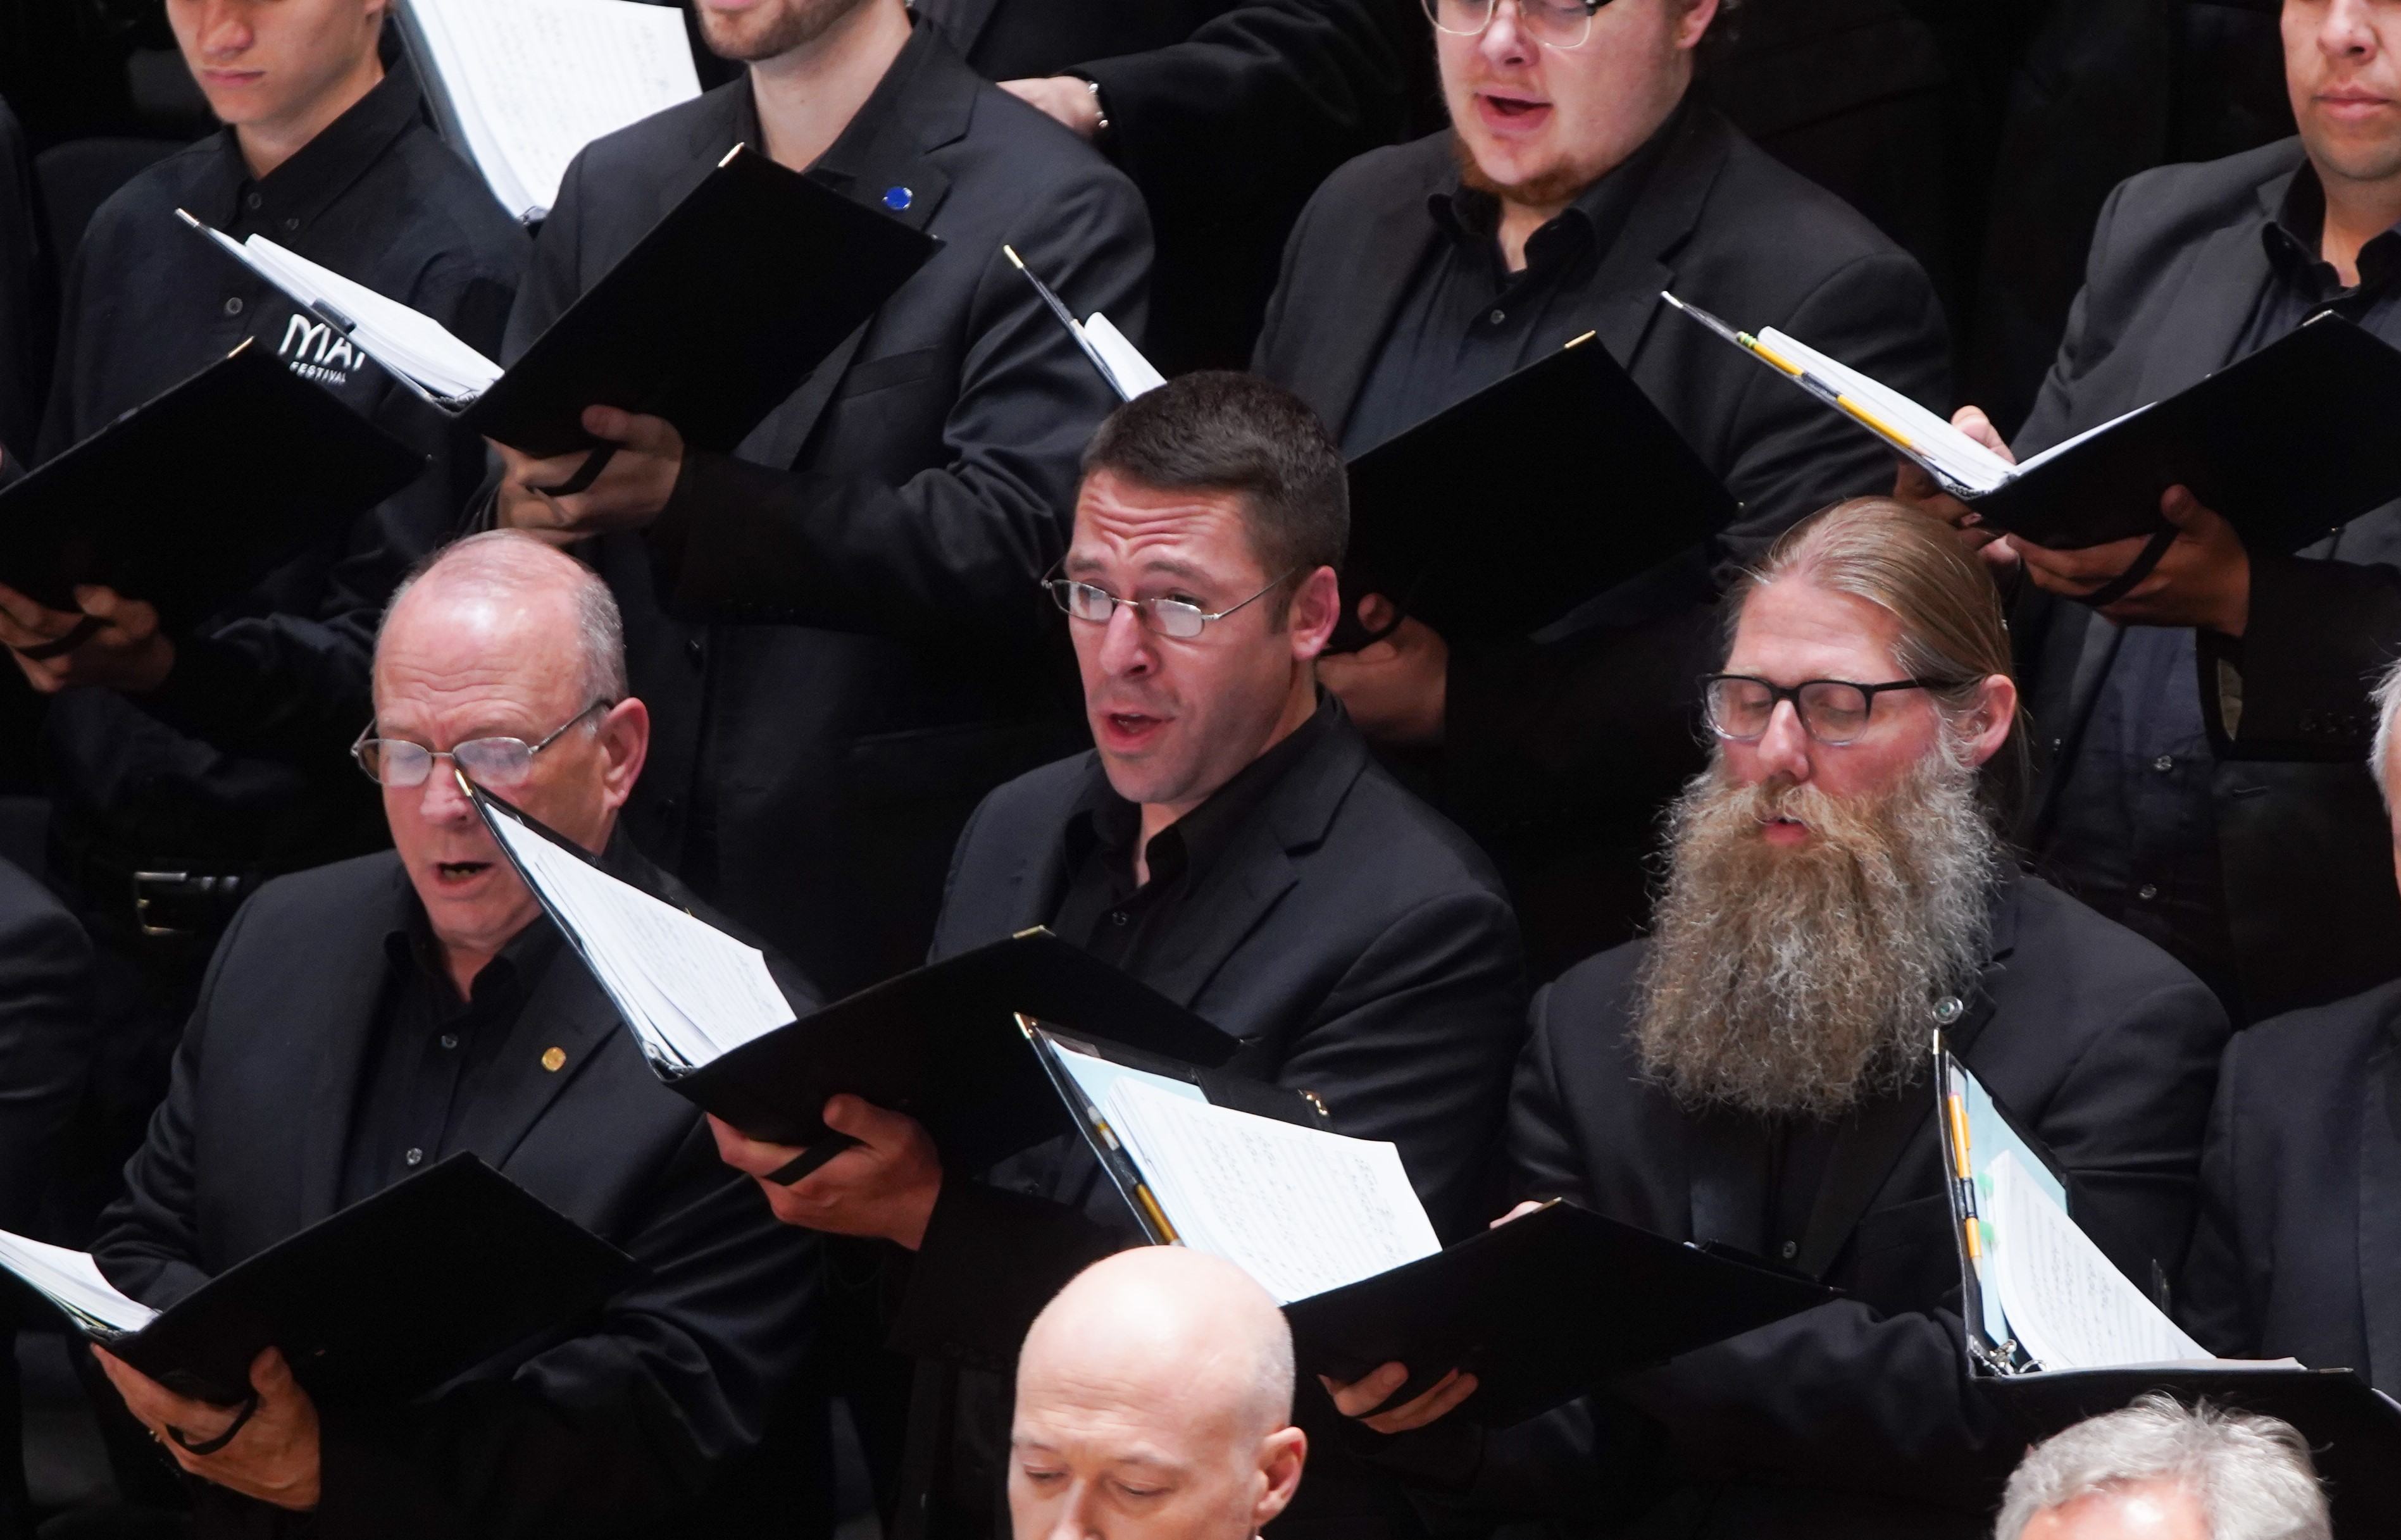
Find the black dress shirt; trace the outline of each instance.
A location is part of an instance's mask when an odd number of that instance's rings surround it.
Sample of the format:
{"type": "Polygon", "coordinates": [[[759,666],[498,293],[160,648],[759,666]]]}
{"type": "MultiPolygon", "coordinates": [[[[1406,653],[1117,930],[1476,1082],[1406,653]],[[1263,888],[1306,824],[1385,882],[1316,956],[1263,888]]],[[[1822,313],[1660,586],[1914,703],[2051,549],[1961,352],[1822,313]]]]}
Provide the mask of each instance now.
{"type": "Polygon", "coordinates": [[[1554,318],[1588,314],[1602,265],[1689,106],[1681,107],[1631,156],[1598,179],[1526,240],[1524,268],[1513,273],[1505,266],[1498,237],[1500,206],[1493,195],[1464,184],[1434,193],[1426,199],[1429,216],[1443,233],[1405,292],[1340,435],[1346,456],[1362,453],[1494,383],[1557,345],[1554,318]]]}
{"type": "MultiPolygon", "coordinates": [[[[2127,627],[2071,759],[2043,861],[2079,897],[2175,955],[2243,1015],[2214,795],[2221,757],[2204,715],[2202,697],[2219,691],[2214,657],[2205,659],[2190,628],[2127,627]]],[[[2260,232],[2270,274],[2231,357],[2248,356],[2320,313],[2332,312],[2371,328],[2386,319],[2401,296],[2401,228],[2388,229],[2361,248],[2358,284],[2347,286],[2319,253],[2324,214],[2323,188],[2306,161],[2260,232]]],[[[2240,661],[2240,642],[2215,639],[2211,652],[2240,661]]]]}
{"type": "Polygon", "coordinates": [[[515,936],[476,974],[467,998],[461,998],[419,905],[410,903],[407,919],[386,934],[385,949],[391,969],[362,1064],[338,1200],[344,1206],[359,1202],[450,1153],[463,1111],[475,1104],[524,1008],[562,950],[562,937],[548,917],[539,918],[515,936]]]}
{"type": "Polygon", "coordinates": [[[1104,777],[1095,776],[1093,786],[1063,829],[1069,882],[1052,928],[1057,934],[1112,965],[1140,977],[1164,937],[1173,933],[1187,901],[1284,776],[1328,732],[1333,699],[1324,697],[1310,718],[1227,782],[1202,804],[1152,837],[1146,848],[1147,881],[1136,884],[1133,861],[1140,840],[1140,806],[1117,795],[1104,777]]]}
{"type": "MultiPolygon", "coordinates": [[[[527,252],[526,236],[425,121],[414,76],[401,66],[266,177],[253,177],[229,128],[137,175],[95,214],[66,284],[57,372],[39,445],[43,457],[57,454],[250,339],[429,457],[427,473],[174,641],[177,660],[163,687],[143,698],[88,688],[57,697],[48,714],[43,758],[62,824],[79,845],[106,845],[122,858],[285,868],[381,841],[372,790],[345,762],[345,746],[369,715],[368,665],[377,617],[398,578],[448,532],[483,470],[483,447],[277,293],[179,225],[178,208],[240,239],[255,232],[427,314],[481,350],[496,352],[527,252]]],[[[264,480],[281,474],[273,425],[191,474],[264,480]]]]}

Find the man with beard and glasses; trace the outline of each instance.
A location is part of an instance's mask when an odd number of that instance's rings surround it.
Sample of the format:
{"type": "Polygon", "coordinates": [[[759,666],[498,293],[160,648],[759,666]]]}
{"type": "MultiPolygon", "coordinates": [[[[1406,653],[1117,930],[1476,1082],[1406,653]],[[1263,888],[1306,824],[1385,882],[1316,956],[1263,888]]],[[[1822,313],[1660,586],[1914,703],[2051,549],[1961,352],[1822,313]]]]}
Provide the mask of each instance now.
{"type": "MultiPolygon", "coordinates": [[[[1737,131],[1695,86],[1696,59],[1740,13],[1724,0],[1424,0],[1450,126],[1440,133],[1360,157],[1327,179],[1296,225],[1254,365],[1311,403],[1351,456],[1370,448],[1590,332],[1745,508],[1732,527],[1642,580],[1616,585],[1542,637],[1456,647],[1426,625],[1404,620],[1389,638],[1324,664],[1324,676],[1370,738],[1421,769],[1441,807],[1492,852],[1518,902],[1537,977],[1630,935],[1648,905],[1642,868],[1657,811],[1701,762],[1689,729],[1693,677],[1708,663],[1715,598],[1722,580],[1806,511],[1889,486],[1889,463],[1876,442],[1666,305],[1663,290],[1750,328],[1778,326],[1923,402],[1949,400],[1946,332],[1935,293],[1919,264],[1839,199],[1778,163],[1737,131]]],[[[1525,456],[1580,453],[1603,467],[1614,425],[1597,420],[1583,443],[1508,445],[1525,456]]],[[[1599,474],[1587,517],[1618,517],[1599,474]]]]}
{"type": "Polygon", "coordinates": [[[1727,660],[1705,688],[1715,758],[1674,806],[1654,934],[1580,964],[1538,996],[1513,1096],[1507,1146],[1519,1195],[1562,1198],[1677,1240],[1724,1243],[1841,1288],[1840,1301],[1674,1360],[1516,1428],[1482,1436],[1445,1412],[1475,1393],[1456,1373],[1403,1407],[1382,1410],[1406,1371],[1392,1364],[1335,1393],[1357,1437],[1442,1501],[1593,1531],[1648,1536],[1980,1537],[2024,1438],[1967,1383],[1956,1261],[1927,1068],[1934,1030],[2070,1172],[2088,1230],[2139,1285],[2182,1256],[2192,1215],[2201,1136],[2227,1018],[2207,988],[2153,946],[2014,868],[1994,828],[2017,767],[2018,706],[1998,594],[1943,524],[1887,499],[1841,504],[1795,527],[1735,590],[1727,660]]]}

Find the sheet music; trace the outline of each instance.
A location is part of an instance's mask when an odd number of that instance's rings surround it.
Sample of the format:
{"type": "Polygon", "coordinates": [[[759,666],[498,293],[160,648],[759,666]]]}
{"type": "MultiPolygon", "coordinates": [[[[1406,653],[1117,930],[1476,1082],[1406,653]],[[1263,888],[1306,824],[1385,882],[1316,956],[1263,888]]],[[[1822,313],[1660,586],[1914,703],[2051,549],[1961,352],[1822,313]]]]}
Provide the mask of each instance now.
{"type": "Polygon", "coordinates": [[[598,869],[495,808],[489,821],[526,877],[568,921],[595,973],[654,1059],[680,1068],[696,1068],[795,1018],[767,968],[762,952],[598,869]]]}
{"type": "Polygon", "coordinates": [[[2004,1152],[1991,1165],[1995,1270],[2005,1312],[2018,1340],[2044,1370],[2058,1370],[2209,1360],[2211,1356],[2163,1315],[2039,1187],[2012,1152],[2004,1152]]]}
{"type": "Polygon", "coordinates": [[[1129,400],[1166,384],[1164,377],[1103,313],[1095,311],[1081,324],[1085,339],[1105,366],[1111,384],[1122,400],[1129,400]]]}
{"type": "Polygon", "coordinates": [[[521,218],[539,219],[555,204],[569,162],[589,142],[699,94],[699,86],[679,9],[620,0],[407,0],[435,58],[470,153],[505,208],[521,218]]]}
{"type": "Polygon", "coordinates": [[[447,402],[463,402],[479,396],[500,378],[503,370],[427,316],[254,233],[239,247],[220,232],[201,226],[219,244],[304,307],[331,310],[354,323],[348,334],[362,349],[386,368],[413,379],[430,393],[447,402]]]}
{"type": "Polygon", "coordinates": [[[1236,1262],[1283,1304],[1327,1291],[1435,1253],[1441,1247],[1392,1143],[1355,1139],[1191,1100],[1130,1078],[1113,1083],[1103,1108],[1186,1245],[1236,1262]]]}
{"type": "Polygon", "coordinates": [[[49,1245],[0,1231],[0,1264],[86,1327],[96,1326],[109,1332],[132,1333],[146,1326],[158,1313],[120,1292],[109,1284],[89,1254],[49,1245]]]}
{"type": "Polygon", "coordinates": [[[2010,462],[1929,410],[1899,392],[1770,327],[1760,332],[1759,340],[1780,356],[1800,366],[1861,403],[1908,437],[1917,456],[1955,484],[1975,492],[1991,491],[2020,473],[2010,462]]]}
{"type": "Polygon", "coordinates": [[[1095,1107],[1106,1110],[1110,1094],[1121,1081],[1132,1080],[1171,1095],[1205,1106],[1209,1104],[1205,1094],[1194,1083],[1115,1062],[1101,1056],[1085,1045],[1053,1031],[1044,1035],[1058,1051],[1058,1060],[1095,1107]]]}

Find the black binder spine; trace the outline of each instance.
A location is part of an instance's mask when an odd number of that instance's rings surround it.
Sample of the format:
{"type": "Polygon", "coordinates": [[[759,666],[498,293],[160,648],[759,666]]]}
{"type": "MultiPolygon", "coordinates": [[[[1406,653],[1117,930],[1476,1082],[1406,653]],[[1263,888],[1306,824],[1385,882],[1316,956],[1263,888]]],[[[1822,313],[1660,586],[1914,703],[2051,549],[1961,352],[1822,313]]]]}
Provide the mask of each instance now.
{"type": "Polygon", "coordinates": [[[1140,1171],[1102,1112],[1061,1062],[1052,1033],[1032,1018],[1019,1013],[1016,1022],[1057,1094],[1071,1111],[1077,1128],[1152,1245],[1180,1245],[1180,1238],[1140,1171]]]}

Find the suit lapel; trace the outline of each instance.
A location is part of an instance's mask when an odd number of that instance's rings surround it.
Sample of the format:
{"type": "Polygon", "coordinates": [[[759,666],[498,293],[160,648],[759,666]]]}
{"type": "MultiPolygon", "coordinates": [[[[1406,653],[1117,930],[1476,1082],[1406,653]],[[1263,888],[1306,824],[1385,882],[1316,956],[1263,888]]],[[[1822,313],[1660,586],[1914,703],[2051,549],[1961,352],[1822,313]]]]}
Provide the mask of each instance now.
{"type": "Polygon", "coordinates": [[[2401,1022],[2388,1022],[2380,1049],[2370,1061],[2363,1091],[2365,1102],[2361,1123],[2357,1248],[2368,1362],[2364,1369],[2372,1383],[2389,1392],[2401,1390],[2401,1022]]]}
{"type": "MultiPolygon", "coordinates": [[[[2093,422],[2078,424],[2079,431],[2120,412],[2175,394],[2230,362],[2271,273],[2259,225],[2246,220],[2213,232],[2190,263],[2172,310],[2177,324],[2159,330],[2144,361],[2136,400],[2107,405],[2093,422]]],[[[2268,186],[2282,189],[2290,179],[2279,178],[2268,186]]]]}
{"type": "Polygon", "coordinates": [[[317,943],[326,953],[350,960],[348,966],[294,971],[294,982],[314,997],[294,1000],[291,1019],[321,1024],[310,1041],[306,1105],[300,1111],[300,1207],[295,1231],[334,1213],[352,1122],[364,1056],[374,1032],[390,971],[385,937],[407,920],[410,893],[400,864],[394,858],[384,867],[387,882],[378,891],[380,901],[362,904],[351,910],[355,929],[345,937],[317,943]]]}
{"type": "Polygon", "coordinates": [[[1664,305],[1660,291],[1673,287],[1674,272],[1667,259],[1693,231],[1732,145],[1731,129],[1714,110],[1697,103],[1688,106],[1664,157],[1653,170],[1619,236],[1604,258],[1592,289],[1601,299],[1585,322],[1621,365],[1630,367],[1653,319],[1664,305]]]}
{"type": "Polygon", "coordinates": [[[1440,233],[1424,202],[1438,184],[1431,181],[1423,191],[1393,200],[1372,213],[1350,242],[1351,261],[1343,266],[1334,285],[1307,296],[1319,312],[1310,318],[1309,326],[1328,341],[1328,346],[1306,348],[1297,356],[1291,388],[1319,409],[1321,416],[1341,435],[1409,281],[1440,233]]]}
{"type": "MultiPolygon", "coordinates": [[[[961,61],[933,24],[921,20],[899,56],[847,129],[809,174],[858,201],[879,207],[913,228],[926,230],[950,190],[950,176],[932,155],[965,135],[981,83],[961,61]],[[895,210],[885,195],[905,188],[906,205],[895,210]]],[[[822,361],[799,388],[736,447],[738,458],[784,469],[795,465],[876,320],[871,316],[822,361]]],[[[892,303],[905,303],[906,286],[892,303]]]]}
{"type": "Polygon", "coordinates": [[[472,1151],[496,1168],[502,1168],[528,1130],[608,1043],[609,1035],[618,1027],[617,1015],[587,967],[562,940],[524,1007],[520,1010],[486,1080],[464,1112],[451,1143],[453,1149],[472,1151]]]}

